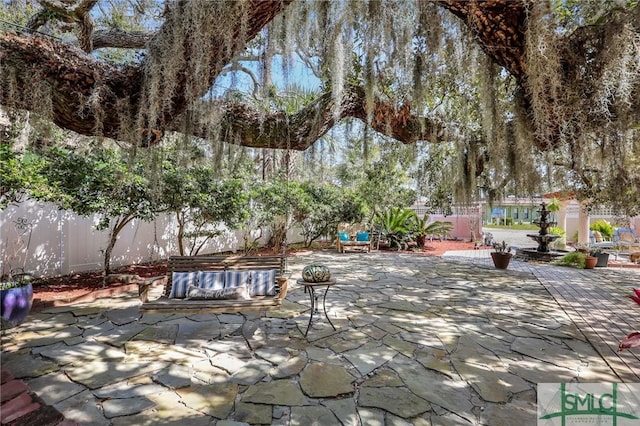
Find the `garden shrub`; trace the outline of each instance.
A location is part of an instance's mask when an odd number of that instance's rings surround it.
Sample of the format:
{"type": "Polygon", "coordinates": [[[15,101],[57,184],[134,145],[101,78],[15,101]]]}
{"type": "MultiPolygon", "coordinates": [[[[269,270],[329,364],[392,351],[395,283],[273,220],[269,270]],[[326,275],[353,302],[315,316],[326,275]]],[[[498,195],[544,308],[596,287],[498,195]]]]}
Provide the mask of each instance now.
{"type": "Polygon", "coordinates": [[[614,230],[613,226],[606,221],[601,219],[592,223],[589,228],[590,230],[599,232],[608,239],[613,239],[614,230]]]}
{"type": "Polygon", "coordinates": [[[568,253],[559,259],[553,262],[554,264],[564,266],[571,266],[579,268],[584,270],[586,254],[578,251],[568,253]]]}

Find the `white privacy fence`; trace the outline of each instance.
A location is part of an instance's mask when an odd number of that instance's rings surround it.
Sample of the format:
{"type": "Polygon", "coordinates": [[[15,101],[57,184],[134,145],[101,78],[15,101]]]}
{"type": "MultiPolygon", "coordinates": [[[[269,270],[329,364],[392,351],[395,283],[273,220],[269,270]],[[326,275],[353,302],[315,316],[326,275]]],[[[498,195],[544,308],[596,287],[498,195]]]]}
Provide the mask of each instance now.
{"type": "MultiPolygon", "coordinates": [[[[103,253],[108,243],[109,232],[96,230],[97,217],[84,218],[68,211],[60,210],[51,204],[28,201],[16,206],[11,206],[0,212],[0,273],[5,274],[12,270],[20,269],[38,276],[64,275],[85,271],[103,269],[103,253]]],[[[111,256],[111,267],[155,261],[178,253],[177,236],[178,227],[174,217],[169,215],[162,215],[152,222],[132,221],[120,234],[111,256]]],[[[242,231],[223,229],[221,235],[208,241],[199,253],[234,252],[240,250],[243,244],[242,231]]],[[[298,232],[292,230],[287,236],[289,243],[303,241],[298,232]]],[[[264,245],[266,237],[259,241],[264,245]]]]}

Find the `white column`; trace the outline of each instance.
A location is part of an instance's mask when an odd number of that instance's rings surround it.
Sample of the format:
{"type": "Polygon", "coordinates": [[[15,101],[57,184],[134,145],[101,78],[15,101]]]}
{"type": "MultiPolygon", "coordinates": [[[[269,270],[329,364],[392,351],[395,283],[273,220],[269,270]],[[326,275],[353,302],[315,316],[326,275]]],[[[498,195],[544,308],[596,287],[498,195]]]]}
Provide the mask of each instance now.
{"type": "Polygon", "coordinates": [[[581,201],[580,201],[579,211],[578,236],[578,243],[585,244],[589,244],[589,216],[581,201]]]}
{"type": "Polygon", "coordinates": [[[560,203],[557,220],[558,222],[556,226],[560,227],[562,229],[566,232],[567,232],[566,225],[567,213],[566,209],[568,202],[567,200],[561,200],[560,203]]]}

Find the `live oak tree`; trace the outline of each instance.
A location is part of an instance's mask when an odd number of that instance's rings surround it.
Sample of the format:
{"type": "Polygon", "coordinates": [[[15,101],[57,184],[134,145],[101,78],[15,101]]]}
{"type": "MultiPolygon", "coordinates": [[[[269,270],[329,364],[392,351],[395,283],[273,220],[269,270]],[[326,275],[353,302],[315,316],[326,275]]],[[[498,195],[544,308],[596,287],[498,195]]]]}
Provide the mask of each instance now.
{"type": "Polygon", "coordinates": [[[167,132],[176,131],[214,141],[254,147],[305,150],[343,119],[355,119],[364,122],[368,128],[407,144],[424,142],[455,145],[455,155],[445,158],[463,195],[482,190],[491,197],[507,187],[533,193],[549,182],[562,183],[585,199],[607,202],[630,210],[640,205],[639,115],[640,52],[640,7],[636,0],[569,0],[562,2],[522,0],[344,1],[263,0],[154,2],[149,0],[135,2],[86,0],[3,1],[3,17],[24,17],[17,26],[0,30],[0,104],[11,109],[26,110],[48,117],[57,125],[83,135],[104,136],[139,147],[157,144],[167,132]],[[319,78],[321,94],[295,112],[280,111],[268,102],[249,102],[250,97],[268,100],[267,86],[235,97],[213,89],[228,73],[256,74],[247,61],[260,61],[262,73],[270,74],[276,55],[286,71],[290,58],[296,56],[319,78]],[[124,54],[126,48],[136,49],[136,54],[124,54]]]}

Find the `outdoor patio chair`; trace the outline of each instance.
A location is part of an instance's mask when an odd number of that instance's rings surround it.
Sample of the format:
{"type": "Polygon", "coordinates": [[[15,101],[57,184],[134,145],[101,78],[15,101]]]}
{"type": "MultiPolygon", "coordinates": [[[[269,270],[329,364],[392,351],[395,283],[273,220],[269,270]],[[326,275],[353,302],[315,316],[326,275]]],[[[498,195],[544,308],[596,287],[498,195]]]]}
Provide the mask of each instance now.
{"type": "Polygon", "coordinates": [[[604,236],[598,231],[589,231],[589,240],[590,246],[595,247],[602,249],[615,249],[615,242],[606,240],[604,236]]]}
{"type": "Polygon", "coordinates": [[[635,251],[640,251],[640,241],[632,228],[618,228],[614,231],[614,235],[613,242],[621,252],[627,251],[625,252],[631,253],[635,251]]]}

